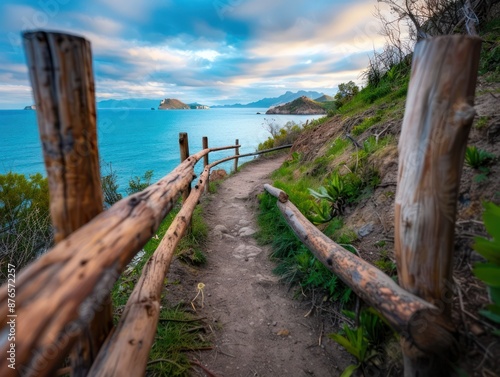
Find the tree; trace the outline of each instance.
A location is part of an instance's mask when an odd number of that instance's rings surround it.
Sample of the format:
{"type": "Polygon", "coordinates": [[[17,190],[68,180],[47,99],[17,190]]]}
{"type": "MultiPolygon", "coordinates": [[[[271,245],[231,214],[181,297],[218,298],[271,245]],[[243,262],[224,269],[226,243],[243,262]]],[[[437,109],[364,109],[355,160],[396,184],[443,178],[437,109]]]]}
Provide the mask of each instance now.
{"type": "Polygon", "coordinates": [[[133,178],[129,181],[129,188],[126,190],[129,195],[139,192],[145,189],[149,186],[151,185],[151,181],[153,177],[153,170],[147,170],[142,177],[137,176],[133,178]]]}
{"type": "Polygon", "coordinates": [[[347,82],[349,83],[342,83],[338,85],[338,91],[334,97],[337,108],[339,108],[345,103],[351,99],[356,95],[359,93],[359,87],[355,85],[356,84],[352,81],[347,82]]]}

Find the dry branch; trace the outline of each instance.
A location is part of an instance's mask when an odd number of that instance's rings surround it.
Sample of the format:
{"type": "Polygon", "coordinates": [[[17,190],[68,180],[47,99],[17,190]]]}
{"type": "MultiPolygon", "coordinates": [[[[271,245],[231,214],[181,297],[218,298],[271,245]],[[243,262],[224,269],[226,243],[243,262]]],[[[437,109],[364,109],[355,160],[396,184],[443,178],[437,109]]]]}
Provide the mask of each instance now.
{"type": "Polygon", "coordinates": [[[357,295],[380,312],[397,332],[418,348],[437,355],[448,352],[456,346],[448,323],[441,321],[437,313],[438,309],[429,303],[399,287],[391,278],[372,265],[351,253],[331,240],[306,219],[300,212],[288,199],[286,193],[272,186],[265,184],[265,190],[279,199],[277,204],[287,222],[298,237],[325,266],[352,288],[357,295]],[[429,337],[434,341],[428,342],[429,337]]]}

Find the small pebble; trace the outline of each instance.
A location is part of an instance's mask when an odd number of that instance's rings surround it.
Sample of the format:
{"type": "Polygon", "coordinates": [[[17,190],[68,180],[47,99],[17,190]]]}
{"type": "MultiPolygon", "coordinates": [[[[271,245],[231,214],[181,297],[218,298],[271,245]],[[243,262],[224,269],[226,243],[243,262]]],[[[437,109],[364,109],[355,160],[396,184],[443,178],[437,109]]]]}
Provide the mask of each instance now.
{"type": "Polygon", "coordinates": [[[273,321],[273,326],[276,326],[277,324],[276,320],[274,323],[273,321]]]}

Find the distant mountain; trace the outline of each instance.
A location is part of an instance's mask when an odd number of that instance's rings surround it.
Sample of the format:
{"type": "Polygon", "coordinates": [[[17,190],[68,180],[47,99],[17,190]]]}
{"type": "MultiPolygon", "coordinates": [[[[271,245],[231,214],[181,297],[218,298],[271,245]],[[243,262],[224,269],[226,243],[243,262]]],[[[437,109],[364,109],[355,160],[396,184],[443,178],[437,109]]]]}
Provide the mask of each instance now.
{"type": "Polygon", "coordinates": [[[334,101],[334,98],[335,97],[324,94],[324,95],[318,98],[314,99],[314,101],[319,102],[329,102],[334,101]]]}
{"type": "Polygon", "coordinates": [[[104,100],[97,102],[97,109],[118,109],[122,108],[141,109],[145,109],[156,108],[158,105],[158,99],[138,99],[130,98],[132,99],[116,100],[114,99],[104,100]]]}
{"type": "Polygon", "coordinates": [[[305,115],[322,114],[326,114],[325,110],[320,103],[316,102],[305,96],[302,96],[286,104],[273,107],[266,112],[266,114],[286,114],[305,115]]]}
{"type": "Polygon", "coordinates": [[[211,106],[214,108],[267,108],[281,104],[284,104],[303,96],[307,97],[311,99],[320,97],[325,94],[313,91],[299,91],[295,93],[288,91],[286,93],[278,97],[270,98],[265,98],[258,101],[245,104],[238,104],[218,106],[211,106]]]}

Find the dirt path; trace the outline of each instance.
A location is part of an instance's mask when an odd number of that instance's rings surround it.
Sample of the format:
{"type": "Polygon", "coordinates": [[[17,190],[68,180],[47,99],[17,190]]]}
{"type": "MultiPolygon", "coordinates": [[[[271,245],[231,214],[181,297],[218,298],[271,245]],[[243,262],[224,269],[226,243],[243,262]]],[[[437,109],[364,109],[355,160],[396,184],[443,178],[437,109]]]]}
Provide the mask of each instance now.
{"type": "Polygon", "coordinates": [[[204,215],[210,227],[209,238],[206,248],[207,266],[198,271],[197,280],[204,283],[204,308],[200,309],[201,299],[196,299],[197,311],[200,316],[206,317],[214,334],[214,350],[197,354],[204,366],[219,376],[338,376],[349,361],[349,357],[323,334],[321,320],[313,315],[305,317],[310,307],[292,299],[293,292],[287,292],[287,288],[278,282],[278,278],[271,272],[275,264],[268,259],[269,248],[257,245],[253,235],[257,228],[256,217],[258,206],[256,195],[263,191],[263,183],[269,182],[268,175],[280,166],[285,157],[275,159],[259,160],[251,163],[240,172],[224,181],[214,195],[209,196],[204,205],[204,215]]]}

